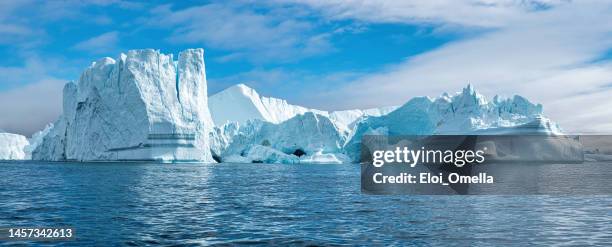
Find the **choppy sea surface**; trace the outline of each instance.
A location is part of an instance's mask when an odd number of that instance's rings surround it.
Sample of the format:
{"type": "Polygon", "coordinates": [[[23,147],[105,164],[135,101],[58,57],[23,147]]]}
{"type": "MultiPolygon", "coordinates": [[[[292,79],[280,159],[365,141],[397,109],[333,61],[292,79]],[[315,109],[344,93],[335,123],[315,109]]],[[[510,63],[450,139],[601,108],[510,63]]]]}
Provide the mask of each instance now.
{"type": "MultiPolygon", "coordinates": [[[[23,226],[73,226],[76,230],[76,240],[60,242],[0,242],[0,245],[24,244],[49,244],[89,246],[116,246],[181,245],[185,246],[254,244],[267,245],[425,245],[461,246],[594,245],[612,245],[612,196],[383,196],[365,195],[360,192],[360,167],[356,165],[207,164],[92,163],[0,162],[0,227],[23,226]]],[[[580,170],[591,172],[610,164],[593,164],[580,170]]]]}

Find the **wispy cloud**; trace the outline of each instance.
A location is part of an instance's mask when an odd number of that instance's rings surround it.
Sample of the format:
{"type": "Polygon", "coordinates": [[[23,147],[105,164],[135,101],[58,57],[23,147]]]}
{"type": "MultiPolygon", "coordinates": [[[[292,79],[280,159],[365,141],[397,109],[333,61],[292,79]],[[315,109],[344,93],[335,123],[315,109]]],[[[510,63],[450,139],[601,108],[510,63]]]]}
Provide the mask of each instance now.
{"type": "Polygon", "coordinates": [[[217,49],[221,49],[233,52],[232,59],[240,56],[253,61],[293,60],[318,54],[332,48],[327,35],[316,32],[315,27],[310,21],[302,20],[281,9],[276,9],[256,12],[252,5],[228,4],[209,4],[183,9],[174,9],[169,5],[160,6],[152,11],[152,16],[148,23],[150,26],[171,28],[173,32],[168,40],[175,43],[196,44],[217,49]]]}
{"type": "Polygon", "coordinates": [[[36,18],[48,21],[67,20],[73,20],[83,22],[91,22],[105,25],[108,24],[108,19],[109,17],[104,14],[111,8],[115,8],[129,10],[137,10],[142,9],[150,5],[146,2],[134,1],[112,0],[91,0],[87,1],[73,0],[66,0],[62,1],[33,1],[33,3],[28,6],[28,10],[36,12],[37,14],[36,18]]]}
{"type": "MultiPolygon", "coordinates": [[[[609,14],[612,10],[612,5],[607,2],[584,2],[563,4],[544,11],[527,11],[508,23],[503,17],[497,30],[469,39],[451,43],[438,49],[410,58],[401,64],[391,65],[383,71],[364,76],[339,89],[323,93],[317,98],[327,104],[343,108],[362,107],[402,103],[410,97],[422,95],[436,96],[445,91],[458,90],[469,82],[488,95],[499,94],[520,94],[544,104],[546,113],[567,129],[578,131],[600,130],[601,123],[612,123],[612,101],[605,100],[603,95],[610,95],[612,90],[602,87],[612,82],[612,64],[606,60],[597,62],[605,52],[612,47],[612,18],[609,14]]],[[[441,20],[449,17],[441,16],[441,20]]],[[[610,127],[607,131],[612,132],[610,127]]]]}
{"type": "MultiPolygon", "coordinates": [[[[82,1],[75,0],[57,1],[47,1],[24,0],[20,1],[0,1],[0,45],[5,45],[20,48],[32,49],[32,47],[46,43],[49,37],[47,31],[48,25],[58,23],[62,21],[68,21],[81,23],[92,23],[98,25],[106,25],[113,23],[113,19],[106,14],[108,9],[113,8],[127,10],[141,9],[150,4],[143,2],[138,2],[114,0],[104,0],[82,1]]],[[[64,22],[63,27],[71,27],[64,22]]]]}
{"type": "Polygon", "coordinates": [[[508,0],[448,0],[426,1],[407,1],[385,0],[374,1],[360,0],[280,0],[281,3],[295,3],[304,4],[317,10],[330,19],[351,19],[368,22],[387,23],[421,24],[452,25],[480,27],[500,27],[505,26],[514,21],[520,20],[524,13],[548,8],[560,4],[564,0],[528,0],[524,1],[508,0]]]}
{"type": "Polygon", "coordinates": [[[78,43],[73,46],[73,49],[84,51],[92,53],[108,53],[114,51],[118,49],[119,33],[118,31],[113,31],[104,33],[78,43]]]}
{"type": "Polygon", "coordinates": [[[48,79],[51,77],[48,74],[49,70],[52,70],[57,68],[55,61],[41,59],[35,56],[24,57],[24,63],[20,66],[0,66],[0,75],[2,75],[2,81],[0,85],[0,89],[13,88],[32,82],[48,79]]]}
{"type": "Polygon", "coordinates": [[[18,15],[17,14],[18,11],[28,5],[30,1],[0,1],[0,45],[14,44],[14,43],[22,41],[26,38],[30,37],[36,33],[40,31],[30,26],[26,20],[18,15]]]}
{"type": "MultiPolygon", "coordinates": [[[[602,1],[508,0],[371,1],[355,0],[279,0],[271,2],[240,1],[228,3],[215,3],[181,8],[173,5],[162,5],[129,20],[115,32],[104,33],[67,46],[80,51],[107,53],[119,45],[121,37],[129,35],[126,26],[144,23],[147,28],[171,33],[166,41],[173,45],[203,46],[208,49],[221,50],[225,55],[214,60],[220,62],[250,61],[254,63],[241,73],[211,80],[210,88],[214,91],[238,82],[245,82],[267,95],[289,99],[293,102],[328,109],[367,107],[400,104],[411,97],[423,95],[436,96],[442,92],[458,90],[469,82],[486,94],[522,94],[533,100],[544,104],[546,113],[568,130],[612,130],[612,102],[608,99],[612,92],[612,61],[601,57],[612,48],[612,3],[602,1]],[[441,32],[462,32],[466,30],[485,30],[462,40],[453,41],[439,48],[411,57],[400,63],[387,65],[385,69],[367,74],[359,71],[336,71],[328,69],[325,75],[311,65],[304,70],[267,64],[299,61],[304,58],[326,54],[342,47],[334,47],[334,38],[347,32],[357,32],[373,27],[373,23],[389,23],[432,27],[441,32]]],[[[57,67],[36,57],[37,51],[18,52],[25,58],[25,64],[0,66],[0,74],[4,76],[0,88],[12,90],[0,93],[0,113],[3,117],[0,127],[26,134],[53,120],[57,116],[32,119],[31,111],[59,114],[62,81],[52,74],[57,67]],[[20,118],[27,119],[32,126],[24,125],[20,118]],[[17,122],[25,126],[20,131],[17,122]]],[[[116,22],[102,8],[136,9],[152,5],[114,0],[91,1],[55,1],[41,2],[19,1],[0,1],[0,45],[18,47],[44,41],[47,29],[39,23],[49,24],[59,20],[82,21],[103,25],[116,22]]],[[[169,45],[159,40],[159,45],[169,45]]]]}

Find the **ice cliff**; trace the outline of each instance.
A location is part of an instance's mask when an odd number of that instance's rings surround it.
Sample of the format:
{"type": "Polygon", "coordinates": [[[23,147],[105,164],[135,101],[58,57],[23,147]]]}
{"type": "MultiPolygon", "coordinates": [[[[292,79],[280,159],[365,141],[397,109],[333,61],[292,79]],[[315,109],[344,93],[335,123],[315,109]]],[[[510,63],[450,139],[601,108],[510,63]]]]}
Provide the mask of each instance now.
{"type": "Polygon", "coordinates": [[[33,151],[33,160],[67,160],[90,161],[125,160],[196,161],[213,162],[207,138],[213,126],[208,107],[205,67],[202,49],[188,49],[179,54],[178,61],[174,61],[172,55],[166,55],[155,50],[133,50],[121,55],[116,59],[104,58],[94,63],[84,71],[77,83],[67,83],[64,89],[63,114],[55,123],[40,145],[33,151]]]}
{"type": "Polygon", "coordinates": [[[19,160],[28,159],[25,148],[30,144],[26,137],[21,135],[8,133],[0,133],[0,160],[19,160]]]}

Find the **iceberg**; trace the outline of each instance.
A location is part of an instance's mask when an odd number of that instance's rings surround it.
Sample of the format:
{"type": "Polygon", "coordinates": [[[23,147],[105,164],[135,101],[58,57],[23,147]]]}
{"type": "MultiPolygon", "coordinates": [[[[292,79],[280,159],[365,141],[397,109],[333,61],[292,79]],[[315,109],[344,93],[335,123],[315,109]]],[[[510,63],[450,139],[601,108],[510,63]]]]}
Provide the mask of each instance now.
{"type": "Polygon", "coordinates": [[[260,120],[277,124],[304,113],[311,112],[328,118],[334,122],[339,128],[346,131],[350,131],[358,120],[367,116],[382,116],[396,109],[396,106],[385,107],[362,110],[356,109],[352,110],[334,111],[326,111],[308,108],[296,105],[289,104],[286,100],[276,98],[260,96],[257,91],[243,84],[237,84],[226,89],[211,96],[209,100],[210,111],[214,122],[216,126],[222,126],[227,123],[234,122],[244,124],[249,120],[260,120]]]}
{"type": "Polygon", "coordinates": [[[0,160],[23,160],[28,158],[26,154],[25,149],[29,144],[29,142],[26,137],[21,135],[8,133],[0,133],[0,160]]]}
{"type": "Polygon", "coordinates": [[[311,112],[307,112],[297,115],[283,122],[277,124],[259,120],[251,120],[241,125],[235,122],[225,125],[220,129],[213,132],[211,143],[219,143],[214,145],[216,149],[215,154],[224,162],[235,162],[239,160],[249,162],[294,163],[314,163],[332,161],[336,163],[348,160],[342,152],[343,146],[347,139],[348,133],[339,129],[328,117],[311,112]]]}
{"type": "Polygon", "coordinates": [[[55,161],[84,161],[243,162],[292,163],[347,163],[357,161],[361,137],[368,135],[495,134],[540,133],[558,135],[562,129],[542,115],[542,106],[519,96],[503,99],[497,96],[490,101],[478,93],[469,85],[456,95],[444,94],[438,98],[416,97],[399,107],[394,106],[361,110],[325,111],[289,104],[286,100],[261,96],[252,88],[240,83],[208,97],[203,49],[189,49],[179,53],[178,60],[157,50],[130,50],[116,59],[104,58],[95,62],[84,71],[78,81],[66,83],[63,92],[63,113],[54,123],[32,137],[29,144],[17,149],[24,153],[10,156],[55,161]]]}
{"type": "Polygon", "coordinates": [[[542,115],[542,105],[532,103],[520,96],[515,96],[503,99],[497,95],[489,102],[485,97],[474,90],[472,86],[468,85],[460,92],[452,96],[446,93],[437,98],[421,97],[413,98],[405,104],[389,114],[378,117],[370,117],[357,123],[350,139],[344,147],[346,153],[354,162],[358,161],[361,141],[363,135],[431,135],[435,134],[446,135],[470,135],[519,134],[535,133],[554,134],[561,134],[561,129],[555,124],[542,115]]]}
{"type": "Polygon", "coordinates": [[[216,126],[221,126],[229,122],[236,122],[243,124],[250,120],[260,120],[275,123],[279,123],[287,120],[299,114],[312,111],[312,109],[290,104],[285,100],[274,98],[260,96],[255,90],[243,84],[237,84],[226,89],[211,96],[209,100],[210,110],[213,120],[216,126]]]}
{"type": "Polygon", "coordinates": [[[117,60],[110,58],[104,58],[94,63],[84,71],[77,83],[69,82],[63,89],[63,113],[32,153],[33,159],[38,160],[114,161],[118,160],[133,161],[148,160],[172,162],[177,161],[190,161],[213,162],[208,140],[213,124],[208,108],[207,85],[205,72],[204,53],[203,49],[189,49],[180,53],[177,61],[173,61],[173,54],[165,55],[155,49],[133,50],[119,56],[117,60]]]}
{"type": "MultiPolygon", "coordinates": [[[[541,105],[532,103],[519,95],[508,98],[495,97],[490,101],[476,91],[469,85],[460,92],[453,95],[445,93],[437,98],[420,97],[414,98],[402,106],[364,110],[353,110],[330,112],[315,110],[289,104],[283,100],[260,97],[256,91],[243,85],[237,85],[211,97],[211,111],[216,123],[225,125],[216,126],[210,137],[214,156],[221,162],[314,163],[349,163],[358,161],[361,140],[364,135],[507,135],[531,134],[561,135],[562,132],[558,125],[543,116],[541,105]]],[[[569,159],[577,160],[583,157],[579,153],[580,149],[571,138],[544,138],[534,145],[549,149],[553,153],[558,153],[569,159]]],[[[490,149],[508,153],[508,147],[501,145],[490,149]]]]}
{"type": "Polygon", "coordinates": [[[233,140],[235,136],[239,135],[240,128],[239,123],[235,122],[230,122],[220,127],[215,126],[209,135],[209,139],[211,148],[211,153],[214,160],[221,163],[221,155],[230,144],[233,140]]]}

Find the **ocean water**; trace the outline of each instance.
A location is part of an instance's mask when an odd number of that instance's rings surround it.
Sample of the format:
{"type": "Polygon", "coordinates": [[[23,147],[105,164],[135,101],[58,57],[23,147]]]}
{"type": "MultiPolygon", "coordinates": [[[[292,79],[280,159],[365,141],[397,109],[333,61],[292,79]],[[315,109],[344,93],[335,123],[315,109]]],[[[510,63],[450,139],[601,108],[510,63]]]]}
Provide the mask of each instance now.
{"type": "MultiPolygon", "coordinates": [[[[187,246],[249,244],[272,245],[423,245],[465,246],[588,245],[612,245],[612,196],[377,196],[360,194],[360,169],[358,165],[213,164],[81,163],[0,162],[0,227],[21,226],[73,226],[76,230],[76,239],[51,244],[91,246],[113,246],[182,245],[187,246]]],[[[586,173],[610,164],[597,164],[583,169],[586,173]]],[[[42,244],[39,242],[0,242],[0,245],[25,244],[42,244]]]]}

